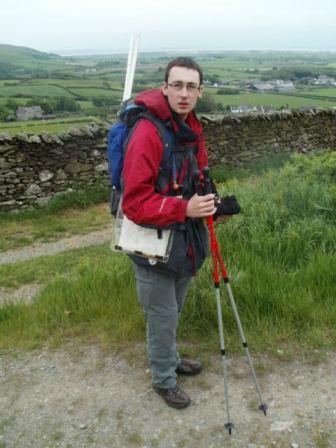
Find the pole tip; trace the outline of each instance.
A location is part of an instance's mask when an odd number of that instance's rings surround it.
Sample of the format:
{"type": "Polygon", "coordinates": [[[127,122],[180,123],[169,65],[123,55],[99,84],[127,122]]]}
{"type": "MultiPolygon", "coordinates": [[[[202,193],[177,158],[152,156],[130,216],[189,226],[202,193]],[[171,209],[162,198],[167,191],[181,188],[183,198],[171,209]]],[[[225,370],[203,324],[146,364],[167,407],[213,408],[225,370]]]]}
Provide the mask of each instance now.
{"type": "Polygon", "coordinates": [[[230,436],[232,433],[232,429],[234,428],[234,424],[231,422],[229,422],[224,425],[225,427],[225,429],[227,429],[229,433],[230,436]]]}
{"type": "Polygon", "coordinates": [[[263,403],[265,404],[261,404],[259,407],[259,411],[260,410],[264,413],[265,417],[267,412],[268,407],[267,404],[263,403]]]}

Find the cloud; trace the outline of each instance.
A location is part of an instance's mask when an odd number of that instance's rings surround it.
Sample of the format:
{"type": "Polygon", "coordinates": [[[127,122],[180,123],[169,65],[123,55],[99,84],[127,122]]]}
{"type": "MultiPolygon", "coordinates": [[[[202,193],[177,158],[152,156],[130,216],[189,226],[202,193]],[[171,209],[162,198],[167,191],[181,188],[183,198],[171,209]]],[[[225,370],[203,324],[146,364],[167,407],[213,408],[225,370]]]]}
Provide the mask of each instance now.
{"type": "Polygon", "coordinates": [[[243,48],[247,49],[264,47],[271,48],[295,48],[297,42],[303,43],[306,48],[315,48],[317,41],[321,48],[336,48],[336,32],[332,32],[335,22],[336,8],[334,0],[322,0],[318,2],[311,0],[282,0],[281,2],[261,0],[211,0],[201,3],[190,0],[94,0],[58,0],[54,2],[43,0],[1,0],[1,15],[0,42],[30,46],[42,50],[65,49],[75,48],[128,49],[130,36],[137,32],[141,34],[141,47],[145,49],[178,48],[243,48]]]}

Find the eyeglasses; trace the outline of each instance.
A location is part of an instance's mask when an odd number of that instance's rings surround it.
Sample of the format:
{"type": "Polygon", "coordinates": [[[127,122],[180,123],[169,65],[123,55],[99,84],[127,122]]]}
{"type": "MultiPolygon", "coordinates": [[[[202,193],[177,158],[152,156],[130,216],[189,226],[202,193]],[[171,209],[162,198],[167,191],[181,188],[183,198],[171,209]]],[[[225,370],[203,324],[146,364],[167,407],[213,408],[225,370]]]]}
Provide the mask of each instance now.
{"type": "Polygon", "coordinates": [[[182,82],[177,81],[177,82],[168,83],[168,87],[169,86],[176,91],[181,91],[185,86],[187,90],[187,91],[191,93],[195,93],[198,89],[199,91],[199,87],[197,84],[193,83],[189,83],[185,84],[182,82]]]}

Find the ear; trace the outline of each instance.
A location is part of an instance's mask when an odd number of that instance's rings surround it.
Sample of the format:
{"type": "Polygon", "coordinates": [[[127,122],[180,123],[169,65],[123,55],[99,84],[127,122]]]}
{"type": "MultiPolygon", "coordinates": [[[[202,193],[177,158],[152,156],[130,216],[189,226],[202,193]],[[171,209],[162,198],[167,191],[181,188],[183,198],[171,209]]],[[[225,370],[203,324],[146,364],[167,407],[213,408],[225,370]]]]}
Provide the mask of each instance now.
{"type": "Polygon", "coordinates": [[[164,81],[163,81],[161,86],[161,90],[164,96],[168,96],[168,86],[166,82],[164,81]]]}
{"type": "Polygon", "coordinates": [[[199,89],[198,98],[201,98],[203,94],[204,88],[204,87],[202,84],[199,89]]]}

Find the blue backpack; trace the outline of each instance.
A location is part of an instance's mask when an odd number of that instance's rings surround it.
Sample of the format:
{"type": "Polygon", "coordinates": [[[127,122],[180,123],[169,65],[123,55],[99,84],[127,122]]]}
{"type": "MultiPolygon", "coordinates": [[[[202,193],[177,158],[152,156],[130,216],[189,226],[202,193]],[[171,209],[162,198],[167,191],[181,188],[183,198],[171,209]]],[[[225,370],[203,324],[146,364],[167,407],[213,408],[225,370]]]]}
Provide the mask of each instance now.
{"type": "Polygon", "coordinates": [[[144,118],[152,122],[157,128],[160,134],[163,144],[164,152],[163,161],[170,157],[172,150],[173,136],[162,121],[146,110],[144,106],[137,105],[132,102],[126,102],[122,107],[118,115],[118,122],[112,125],[108,134],[108,161],[111,191],[110,202],[111,214],[116,216],[120,201],[122,190],[122,174],[124,159],[127,149],[127,145],[135,126],[139,119],[144,118]]]}

